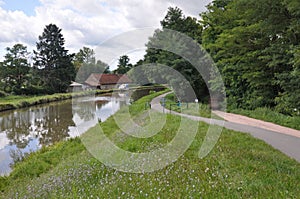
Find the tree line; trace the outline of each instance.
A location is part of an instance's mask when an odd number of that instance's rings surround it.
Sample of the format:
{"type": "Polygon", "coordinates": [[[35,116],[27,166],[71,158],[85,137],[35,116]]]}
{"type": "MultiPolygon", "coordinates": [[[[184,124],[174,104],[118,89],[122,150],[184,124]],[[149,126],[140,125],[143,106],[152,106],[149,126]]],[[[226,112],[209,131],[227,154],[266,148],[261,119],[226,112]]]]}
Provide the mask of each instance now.
{"type": "Polygon", "coordinates": [[[202,37],[202,44],[212,56],[222,74],[226,86],[226,90],[228,97],[228,104],[234,107],[252,109],[265,106],[270,107],[275,107],[278,111],[288,114],[292,114],[295,110],[300,108],[300,25],[299,27],[300,15],[299,8],[300,4],[300,0],[262,0],[258,1],[252,0],[217,0],[208,6],[208,11],[201,14],[201,23],[203,28],[202,37]]]}
{"type": "MultiPolygon", "coordinates": [[[[5,59],[0,65],[0,89],[8,93],[25,94],[64,92],[72,79],[82,83],[93,72],[116,73],[128,73],[138,82],[143,82],[149,74],[142,74],[146,71],[138,71],[138,66],[152,63],[166,65],[180,72],[190,83],[199,99],[204,102],[209,100],[208,86],[217,88],[218,81],[210,81],[212,85],[206,85],[201,74],[186,60],[174,53],[151,47],[163,40],[162,33],[169,29],[177,31],[189,36],[200,45],[209,53],[222,76],[225,87],[225,91],[229,108],[235,108],[254,109],[260,107],[271,107],[282,113],[291,115],[300,108],[300,22],[299,0],[214,0],[207,7],[207,11],[199,14],[200,20],[189,16],[185,16],[179,7],[171,7],[161,22],[161,28],[155,32],[146,45],[147,49],[144,58],[134,65],[129,63],[129,57],[125,55],[120,57],[117,70],[110,71],[107,64],[95,59],[95,54],[92,49],[85,47],[76,54],[69,54],[64,47],[64,39],[59,28],[52,24],[48,25],[40,37],[33,55],[33,62],[31,67],[26,57],[28,54],[26,46],[19,44],[7,49],[5,59]]],[[[164,72],[149,69],[147,73],[164,72]]],[[[170,81],[176,83],[176,77],[170,81]]],[[[184,44],[175,43],[180,46],[184,44]]]]}
{"type": "Polygon", "coordinates": [[[85,46],[75,54],[70,54],[64,46],[65,44],[65,40],[61,32],[62,30],[54,24],[49,24],[44,29],[43,33],[38,37],[38,41],[36,44],[36,49],[31,53],[27,51],[27,46],[18,43],[11,47],[6,48],[7,53],[4,57],[4,61],[0,63],[0,95],[4,96],[8,94],[23,95],[34,95],[60,93],[66,92],[72,80],[80,83],[84,83],[91,73],[116,73],[123,74],[130,70],[132,66],[129,62],[129,57],[126,55],[120,56],[118,67],[115,71],[110,71],[108,64],[96,59],[94,50],[85,46]]]}
{"type": "Polygon", "coordinates": [[[69,84],[75,77],[76,73],[74,65],[72,61],[75,54],[69,54],[65,47],[64,48],[65,41],[61,32],[62,30],[53,24],[49,24],[45,28],[42,34],[38,37],[38,41],[36,44],[36,49],[33,53],[29,53],[26,46],[22,44],[16,44],[12,47],[6,47],[7,53],[4,58],[4,61],[0,63],[0,68],[1,90],[6,93],[19,95],[22,94],[51,94],[57,92],[63,92],[68,88],[69,84]]]}
{"type": "MultiPolygon", "coordinates": [[[[159,34],[167,29],[175,30],[185,34],[191,37],[201,45],[210,55],[221,73],[226,90],[227,101],[229,108],[233,108],[254,109],[260,107],[271,107],[282,113],[292,115],[300,108],[300,13],[299,9],[300,5],[300,0],[215,0],[207,6],[207,11],[200,14],[200,20],[184,15],[180,8],[169,8],[166,16],[161,22],[161,30],[157,30],[149,40],[147,45],[149,46],[159,38],[159,34]]],[[[136,66],[150,63],[158,63],[165,64],[177,70],[189,80],[199,99],[206,101],[210,98],[206,88],[208,87],[204,82],[200,74],[187,62],[182,57],[166,51],[148,47],[146,51],[144,58],[137,63],[136,66]]],[[[145,75],[136,76],[137,79],[145,75]]]]}

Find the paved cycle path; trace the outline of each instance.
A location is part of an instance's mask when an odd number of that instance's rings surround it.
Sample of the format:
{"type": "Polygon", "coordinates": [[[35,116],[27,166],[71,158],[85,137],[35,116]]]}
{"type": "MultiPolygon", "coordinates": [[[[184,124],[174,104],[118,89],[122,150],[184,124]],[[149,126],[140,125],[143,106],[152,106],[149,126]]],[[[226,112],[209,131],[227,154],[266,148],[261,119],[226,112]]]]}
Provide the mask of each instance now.
{"type": "Polygon", "coordinates": [[[228,129],[232,130],[251,134],[254,137],[262,140],[284,153],[290,157],[300,162],[300,131],[281,126],[268,122],[266,122],[235,114],[221,112],[219,111],[212,111],[217,115],[225,119],[225,121],[208,118],[204,118],[199,116],[195,116],[189,115],[167,110],[160,104],[161,99],[170,93],[166,93],[155,98],[151,102],[151,108],[157,111],[162,112],[166,112],[181,116],[197,121],[201,121],[209,124],[223,126],[228,129]]]}

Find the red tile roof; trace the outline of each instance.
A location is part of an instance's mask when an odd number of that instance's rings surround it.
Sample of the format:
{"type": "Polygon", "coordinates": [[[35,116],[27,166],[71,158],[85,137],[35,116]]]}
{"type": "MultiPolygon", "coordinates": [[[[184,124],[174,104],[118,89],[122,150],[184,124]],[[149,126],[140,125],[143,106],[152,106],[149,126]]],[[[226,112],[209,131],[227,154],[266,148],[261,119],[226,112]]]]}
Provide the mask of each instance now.
{"type": "Polygon", "coordinates": [[[127,75],[111,74],[100,74],[92,73],[85,82],[87,84],[91,86],[97,86],[106,85],[117,84],[121,84],[132,83],[132,82],[127,75]]]}

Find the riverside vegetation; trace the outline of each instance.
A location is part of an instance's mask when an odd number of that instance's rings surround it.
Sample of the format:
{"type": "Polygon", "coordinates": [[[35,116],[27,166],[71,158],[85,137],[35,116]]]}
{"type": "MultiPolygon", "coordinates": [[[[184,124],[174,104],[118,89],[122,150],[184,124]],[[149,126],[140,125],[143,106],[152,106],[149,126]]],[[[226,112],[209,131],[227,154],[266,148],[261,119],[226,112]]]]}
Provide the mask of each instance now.
{"type": "Polygon", "coordinates": [[[295,129],[300,130],[300,117],[299,113],[298,116],[294,115],[294,116],[285,115],[273,110],[272,108],[264,107],[260,107],[262,108],[257,108],[254,110],[234,109],[230,110],[230,112],[243,115],[257,119],[265,121],[274,123],[280,125],[295,129]]]}
{"type": "MultiPolygon", "coordinates": [[[[54,24],[46,25],[36,44],[36,49],[31,53],[27,51],[27,47],[23,44],[17,44],[6,48],[7,52],[0,64],[0,93],[33,95],[38,94],[49,94],[65,92],[72,80],[82,84],[91,73],[125,73],[130,70],[130,74],[135,74],[133,78],[134,82],[151,82],[144,79],[154,80],[151,75],[164,74],[162,79],[170,80],[169,74],[164,72],[163,67],[158,70],[149,67],[144,71],[139,71],[138,65],[150,66],[154,64],[165,65],[179,72],[190,84],[194,90],[197,98],[207,102],[209,98],[209,88],[227,96],[228,107],[232,109],[248,109],[253,110],[264,107],[269,107],[276,111],[290,116],[299,114],[300,106],[300,90],[299,86],[300,68],[300,34],[299,23],[300,15],[299,8],[300,4],[299,0],[212,0],[207,6],[207,10],[199,14],[199,19],[189,16],[185,16],[182,10],[177,7],[170,7],[165,16],[160,22],[161,28],[156,30],[146,43],[146,54],[135,65],[131,64],[128,56],[124,55],[119,58],[118,68],[114,71],[110,71],[108,64],[96,59],[94,50],[84,46],[77,54],[70,54],[65,47],[65,40],[62,34],[62,30],[54,24]],[[207,86],[202,76],[185,58],[167,50],[151,48],[167,42],[164,38],[164,33],[168,34],[169,30],[177,31],[192,38],[196,44],[201,45],[208,53],[219,70],[226,89],[220,88],[220,78],[212,78],[207,86]],[[29,57],[33,57],[31,65],[29,57]]],[[[169,49],[177,48],[184,52],[192,52],[191,46],[181,42],[170,42],[169,49]]],[[[175,85],[180,79],[172,77],[172,81],[175,85]]],[[[168,38],[173,38],[177,34],[171,34],[168,38]]],[[[179,90],[184,92],[185,88],[179,90]]]]}
{"type": "Polygon", "coordinates": [[[95,91],[85,91],[81,92],[65,93],[59,93],[50,95],[34,96],[29,96],[11,95],[3,97],[0,98],[0,111],[2,111],[14,109],[21,108],[42,104],[58,101],[74,98],[72,97],[80,97],[86,95],[95,94],[99,94],[110,93],[114,91],[112,90],[97,90],[95,91]]]}
{"type": "MultiPolygon", "coordinates": [[[[80,97],[88,95],[99,95],[107,93],[117,92],[120,90],[116,89],[112,89],[110,90],[94,90],[77,92],[67,93],[60,93],[48,95],[33,96],[27,95],[19,96],[21,95],[11,95],[5,96],[0,98],[0,111],[2,111],[21,108],[42,104],[58,101],[66,100],[68,99],[80,97]]],[[[159,91],[164,89],[165,87],[158,85],[154,85],[152,86],[130,87],[132,88],[129,89],[137,92],[134,92],[132,97],[135,98],[139,98],[141,94],[142,95],[148,94],[150,90],[154,90],[159,91]],[[138,93],[141,92],[140,94],[138,93]]]]}
{"type": "MultiPolygon", "coordinates": [[[[293,116],[285,115],[276,111],[272,108],[268,107],[265,107],[257,108],[253,110],[237,109],[233,109],[229,107],[228,113],[229,112],[234,113],[269,122],[295,129],[300,130],[300,114],[298,117],[296,114],[293,116]]],[[[178,107],[176,103],[177,103],[177,99],[173,93],[172,94],[168,94],[165,98],[166,100],[165,104],[167,109],[170,109],[170,104],[172,110],[178,112],[183,112],[181,113],[192,115],[205,117],[209,118],[212,117],[216,119],[223,119],[211,113],[211,109],[210,109],[208,104],[202,103],[187,103],[189,104],[183,103],[181,107],[178,107]]]]}
{"type": "Polygon", "coordinates": [[[169,93],[165,98],[165,107],[166,109],[178,112],[189,115],[199,116],[208,118],[221,119],[221,120],[223,119],[219,117],[211,112],[211,110],[208,104],[200,102],[201,103],[195,103],[191,102],[187,103],[182,103],[182,101],[180,106],[178,106],[178,100],[174,93],[169,93]]]}
{"type": "MultiPolygon", "coordinates": [[[[263,142],[245,134],[224,129],[222,134],[217,144],[208,156],[202,159],[198,159],[198,151],[208,128],[207,124],[201,122],[195,139],[189,149],[175,162],[163,169],[150,173],[137,174],[120,172],[106,166],[91,156],[84,146],[79,138],[71,139],[43,149],[38,152],[31,154],[23,161],[16,164],[10,176],[1,178],[0,183],[2,191],[0,197],[5,198],[115,198],[177,198],[190,196],[196,198],[297,198],[300,191],[300,164],[263,142]]],[[[122,133],[112,117],[100,124],[105,131],[107,136],[117,145],[126,150],[134,152],[143,152],[149,150],[153,146],[162,146],[173,138],[181,119],[174,115],[167,115],[167,121],[161,132],[149,139],[136,139],[122,133]]],[[[139,114],[145,111],[145,103],[162,93],[160,92],[142,98],[131,105],[130,112],[133,118],[139,114]]],[[[116,114],[123,114],[122,109],[116,114]]]]}

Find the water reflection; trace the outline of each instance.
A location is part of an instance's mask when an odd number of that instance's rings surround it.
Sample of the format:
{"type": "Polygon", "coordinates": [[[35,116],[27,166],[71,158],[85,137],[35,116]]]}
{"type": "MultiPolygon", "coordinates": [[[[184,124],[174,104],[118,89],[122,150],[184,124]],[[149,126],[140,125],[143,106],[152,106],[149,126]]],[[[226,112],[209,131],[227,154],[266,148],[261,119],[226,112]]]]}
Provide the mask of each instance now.
{"type": "Polygon", "coordinates": [[[117,94],[117,93],[112,96],[84,97],[62,102],[28,108],[24,109],[2,112],[0,114],[0,175],[8,174],[11,170],[10,165],[22,155],[39,149],[43,146],[49,145],[58,141],[64,140],[68,138],[77,136],[84,132],[90,127],[89,123],[94,125],[96,121],[105,121],[110,116],[116,112],[120,107],[129,103],[129,98],[128,94],[117,94]]]}

